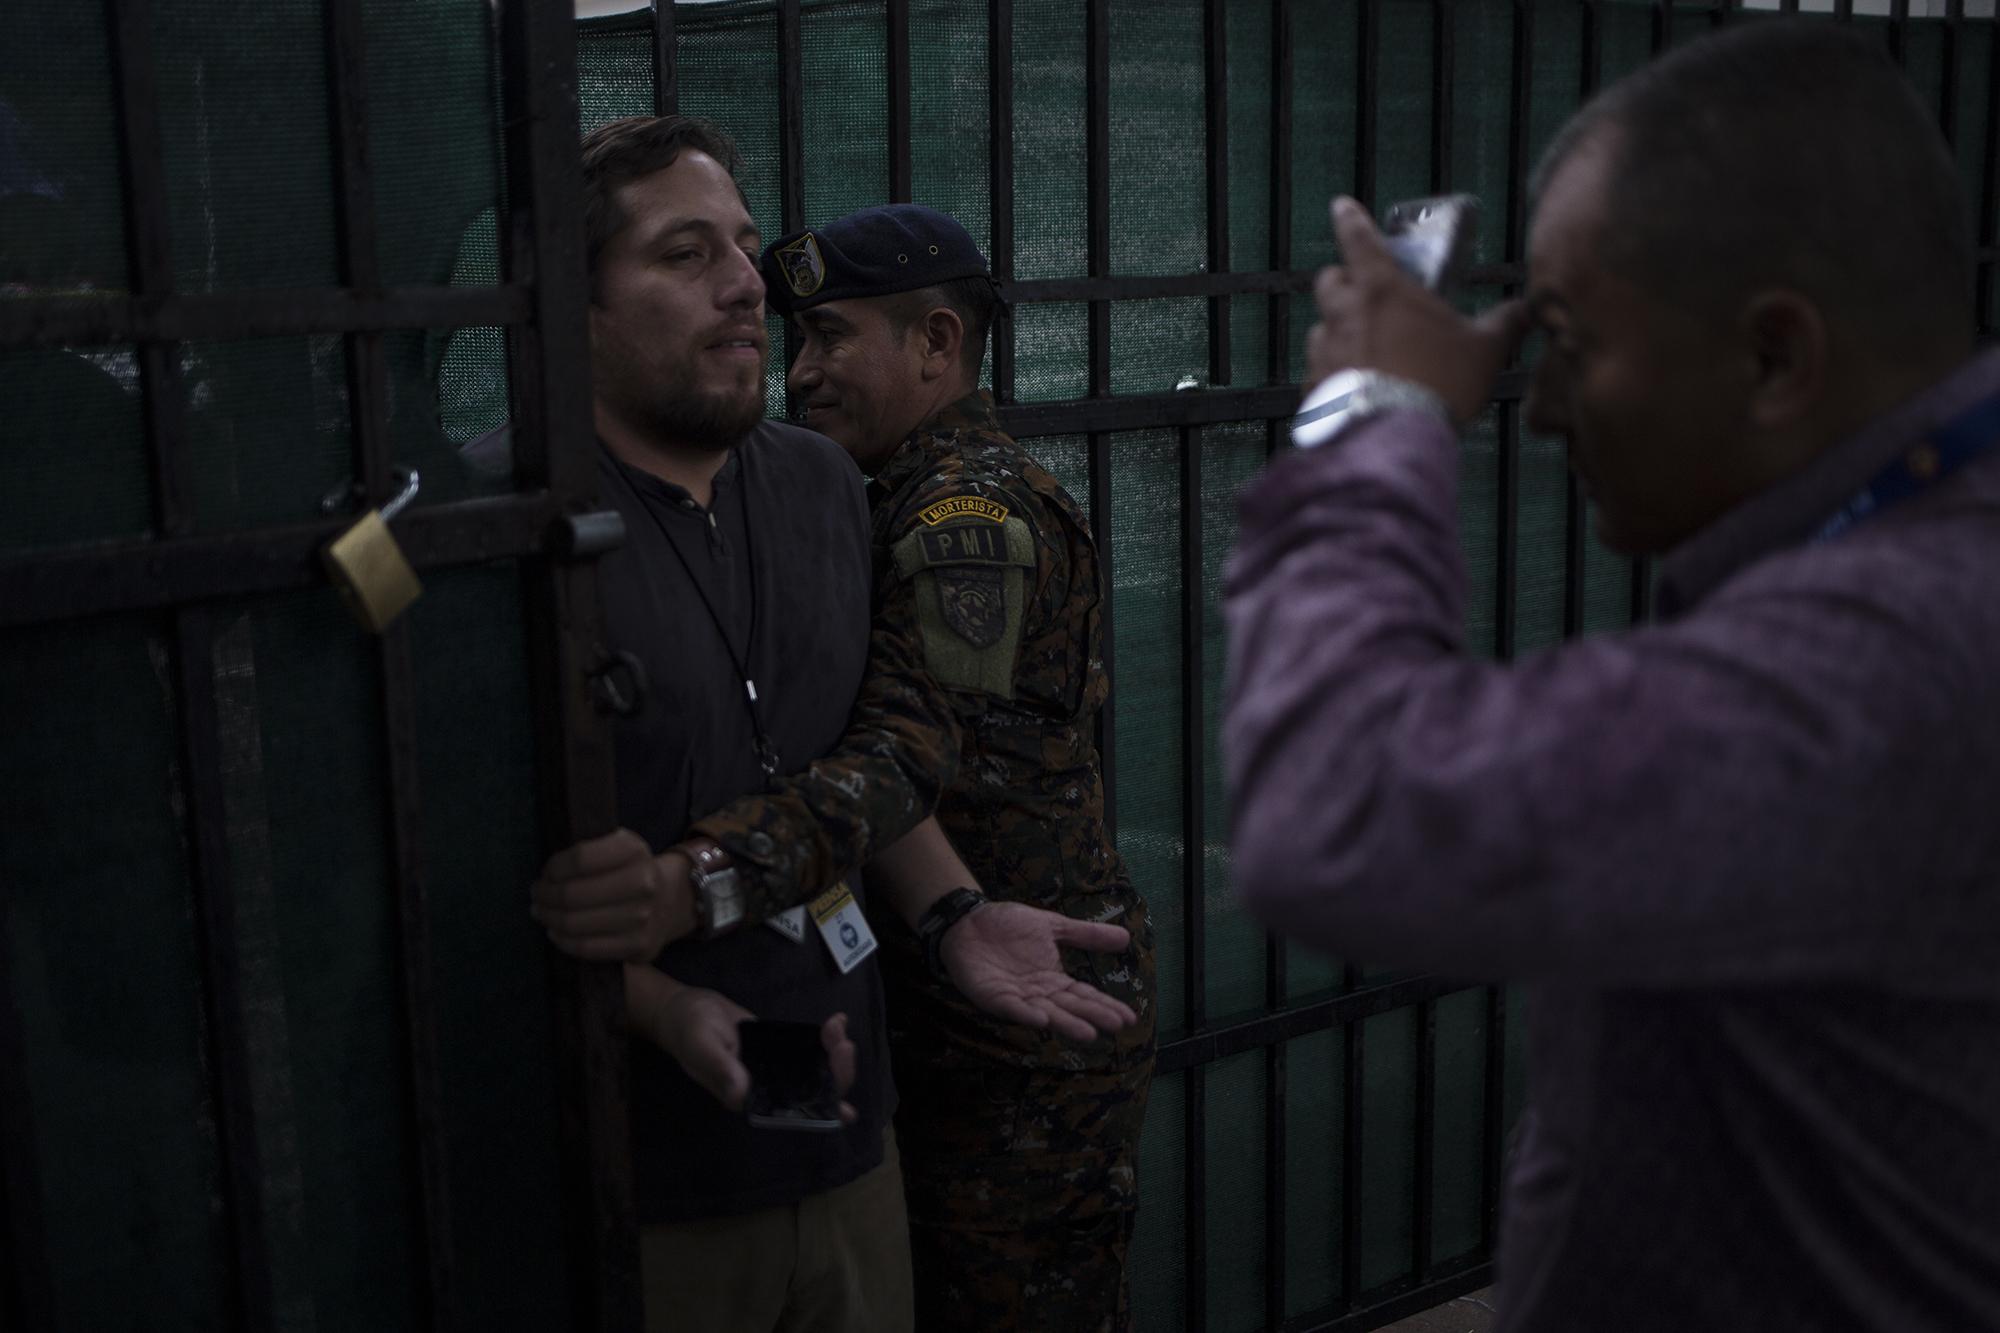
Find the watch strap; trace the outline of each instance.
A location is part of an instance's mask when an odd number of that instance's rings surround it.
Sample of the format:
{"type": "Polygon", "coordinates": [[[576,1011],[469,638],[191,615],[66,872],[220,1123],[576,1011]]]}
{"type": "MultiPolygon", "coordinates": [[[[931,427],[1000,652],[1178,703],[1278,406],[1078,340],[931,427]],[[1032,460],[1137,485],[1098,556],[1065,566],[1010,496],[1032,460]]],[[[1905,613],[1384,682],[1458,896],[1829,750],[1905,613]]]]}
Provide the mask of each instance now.
{"type": "Polygon", "coordinates": [[[950,928],[972,912],[989,901],[980,890],[970,887],[959,887],[951,890],[933,902],[919,917],[916,929],[927,969],[937,978],[949,980],[941,954],[943,937],[950,928]]]}
{"type": "Polygon", "coordinates": [[[1450,423],[1450,413],[1441,397],[1432,390],[1413,381],[1372,370],[1350,368],[1324,379],[1309,393],[1292,421],[1293,444],[1306,449],[1326,444],[1362,420],[1390,410],[1418,410],[1450,423]]]}
{"type": "Polygon", "coordinates": [[[698,937],[712,939],[727,933],[742,923],[745,909],[738,873],[727,852],[711,839],[697,836],[678,844],[672,849],[687,857],[690,863],[690,876],[698,937]]]}

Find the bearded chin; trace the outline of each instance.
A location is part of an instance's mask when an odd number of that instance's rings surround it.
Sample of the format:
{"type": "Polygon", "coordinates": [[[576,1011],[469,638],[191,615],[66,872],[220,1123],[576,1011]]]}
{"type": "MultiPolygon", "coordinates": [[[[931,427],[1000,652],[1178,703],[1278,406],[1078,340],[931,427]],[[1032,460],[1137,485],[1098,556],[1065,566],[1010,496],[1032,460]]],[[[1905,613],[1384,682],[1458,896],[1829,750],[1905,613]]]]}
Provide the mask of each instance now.
{"type": "Polygon", "coordinates": [[[686,386],[671,386],[679,391],[661,395],[651,403],[650,424],[659,438],[673,440],[691,448],[708,452],[723,452],[737,445],[765,414],[760,382],[751,389],[740,392],[701,392],[686,386]]]}

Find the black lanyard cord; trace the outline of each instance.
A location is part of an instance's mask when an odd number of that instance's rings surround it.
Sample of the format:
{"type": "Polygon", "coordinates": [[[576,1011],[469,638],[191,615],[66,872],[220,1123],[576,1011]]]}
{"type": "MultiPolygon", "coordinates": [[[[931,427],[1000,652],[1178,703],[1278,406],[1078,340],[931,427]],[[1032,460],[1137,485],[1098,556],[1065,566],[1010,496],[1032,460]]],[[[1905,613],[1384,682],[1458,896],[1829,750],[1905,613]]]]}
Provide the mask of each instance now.
{"type": "MultiPolygon", "coordinates": [[[[747,661],[756,646],[759,617],[759,580],[749,502],[750,463],[746,453],[739,447],[739,504],[750,589],[749,629],[744,650],[740,655],[726,630],[726,625],[659,512],[650,504],[644,505],[682,569],[714,627],[740,683],[753,733],[753,749],[768,787],[774,785],[779,772],[779,756],[764,727],[760,697],[747,661]]],[[[712,530],[716,525],[712,508],[705,513],[712,530]]]]}

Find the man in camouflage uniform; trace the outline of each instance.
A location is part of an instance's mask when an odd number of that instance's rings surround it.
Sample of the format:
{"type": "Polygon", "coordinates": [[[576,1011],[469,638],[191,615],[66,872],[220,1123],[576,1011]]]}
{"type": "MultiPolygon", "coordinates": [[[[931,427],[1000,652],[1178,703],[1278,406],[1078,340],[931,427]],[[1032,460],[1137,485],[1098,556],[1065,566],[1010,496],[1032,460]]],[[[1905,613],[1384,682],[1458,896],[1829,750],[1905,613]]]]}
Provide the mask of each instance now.
{"type": "MultiPolygon", "coordinates": [[[[999,428],[991,398],[976,386],[995,298],[984,260],[962,226],[934,210],[902,205],[865,210],[767,247],[764,266],[772,307],[797,319],[804,343],[788,378],[813,427],[844,445],[867,473],[877,564],[877,631],[910,635],[921,672],[947,692],[961,732],[961,766],[936,807],[938,824],[989,895],[1129,928],[1134,948],[1115,957],[1068,952],[1069,972],[1132,1006],[1139,1023],[1083,1046],[980,1014],[926,964],[918,937],[889,920],[881,928],[920,1329],[1124,1329],[1131,1324],[1124,1268],[1136,1210],[1135,1157],[1154,1055],[1152,938],[1145,907],[1106,834],[1094,721],[1109,688],[1101,660],[1101,574],[1087,520],[1054,478],[999,428]]],[[[744,801],[695,827],[754,862],[760,841],[797,844],[806,834],[744,801]]]]}

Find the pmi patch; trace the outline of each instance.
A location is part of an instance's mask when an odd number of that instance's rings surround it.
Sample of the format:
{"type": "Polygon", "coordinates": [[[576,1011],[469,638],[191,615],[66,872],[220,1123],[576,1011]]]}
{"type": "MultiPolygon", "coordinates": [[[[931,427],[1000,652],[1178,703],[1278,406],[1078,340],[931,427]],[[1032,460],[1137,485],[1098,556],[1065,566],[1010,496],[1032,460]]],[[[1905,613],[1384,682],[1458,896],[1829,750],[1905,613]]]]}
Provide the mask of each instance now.
{"type": "Polygon", "coordinates": [[[940,501],[922,510],[919,515],[925,524],[934,527],[953,519],[976,518],[996,523],[1004,523],[1009,511],[1007,507],[984,497],[975,495],[962,495],[940,501]]]}

